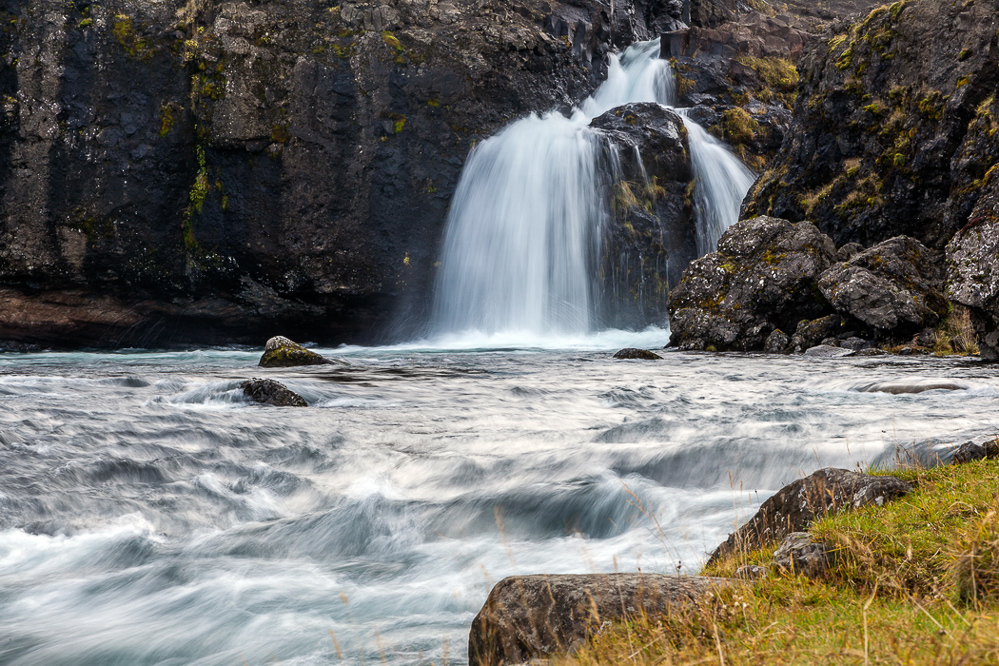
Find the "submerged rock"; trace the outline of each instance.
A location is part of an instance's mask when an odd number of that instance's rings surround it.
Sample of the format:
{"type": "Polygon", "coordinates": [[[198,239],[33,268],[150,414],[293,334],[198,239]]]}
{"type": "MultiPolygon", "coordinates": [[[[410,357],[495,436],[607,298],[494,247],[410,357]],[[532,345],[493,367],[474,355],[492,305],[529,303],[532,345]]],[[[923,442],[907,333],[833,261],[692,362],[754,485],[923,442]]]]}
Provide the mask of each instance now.
{"type": "Polygon", "coordinates": [[[881,505],[911,491],[912,485],[894,477],[869,475],[836,468],[824,468],[811,475],[787,485],[763,503],[751,519],[728,537],[710,556],[708,565],[734,553],[751,551],[781,540],[790,533],[802,531],[815,519],[847,509],[854,509],[873,504],[881,505]]]}
{"type": "Polygon", "coordinates": [[[809,348],[804,352],[806,356],[825,358],[839,358],[852,356],[856,353],[854,350],[826,344],[822,344],[809,348]]]}
{"type": "Polygon", "coordinates": [[[662,357],[651,351],[643,349],[631,348],[626,348],[617,352],[614,356],[615,359],[628,360],[662,360],[662,357]]]}
{"type": "Polygon", "coordinates": [[[670,344],[685,350],[759,350],[774,329],[793,330],[802,318],[808,319],[825,314],[829,307],[813,288],[818,276],[830,266],[834,259],[836,250],[832,241],[807,222],[793,223],[772,217],[760,217],[738,222],[725,232],[718,244],[718,250],[692,263],[671,295],[670,312],[671,337],[670,344]]]}
{"type": "Polygon", "coordinates": [[[621,620],[630,617],[663,613],[680,605],[693,604],[713,590],[735,584],[731,579],[650,574],[621,574],[559,575],[518,576],[505,578],[493,587],[484,605],[473,621],[469,636],[468,651],[469,664],[486,666],[522,663],[535,658],[549,658],[570,652],[607,621],[621,620]]]}
{"type": "Polygon", "coordinates": [[[267,341],[264,352],[258,364],[262,367],[287,367],[332,364],[343,363],[336,362],[306,348],[282,336],[274,336],[267,341]]]}
{"type": "Polygon", "coordinates": [[[308,403],[303,397],[292,391],[279,382],[268,379],[253,378],[244,382],[240,385],[245,395],[258,403],[274,406],[307,407],[308,403]]]}

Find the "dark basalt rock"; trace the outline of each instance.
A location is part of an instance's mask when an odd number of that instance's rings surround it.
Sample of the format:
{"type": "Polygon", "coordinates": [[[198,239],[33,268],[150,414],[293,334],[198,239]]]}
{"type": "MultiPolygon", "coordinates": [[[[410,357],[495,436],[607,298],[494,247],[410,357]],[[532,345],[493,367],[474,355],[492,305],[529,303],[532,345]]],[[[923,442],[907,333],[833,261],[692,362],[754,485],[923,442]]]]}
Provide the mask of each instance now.
{"type": "Polygon", "coordinates": [[[999,458],[999,440],[991,440],[980,443],[977,443],[973,441],[967,442],[959,447],[953,454],[951,460],[953,464],[964,464],[980,460],[999,458]]]}
{"type": "Polygon", "coordinates": [[[836,264],[822,274],[818,282],[819,290],[836,310],[878,331],[891,331],[900,335],[913,334],[926,327],[935,326],[947,312],[948,304],[942,292],[942,277],[938,257],[919,242],[911,238],[901,236],[888,240],[855,255],[848,262],[836,264]]]}
{"type": "Polygon", "coordinates": [[[774,329],[766,339],[764,344],[763,351],[769,354],[783,354],[789,352],[790,339],[784,332],[779,329],[774,329]]]}
{"type": "Polygon", "coordinates": [[[737,552],[748,552],[782,540],[787,534],[803,531],[814,519],[843,510],[855,509],[872,504],[880,505],[910,492],[912,488],[910,484],[894,477],[868,475],[835,468],[825,468],[786,486],[762,504],[756,514],[735,532],[710,555],[708,565],[737,552]]]}
{"type": "Polygon", "coordinates": [[[829,315],[813,320],[804,320],[800,321],[791,340],[791,344],[798,353],[818,345],[827,339],[834,336],[842,331],[845,324],[844,319],[838,315],[829,315]]]}
{"type": "Polygon", "coordinates": [[[956,4],[927,0],[913,0],[879,7],[863,18],[849,23],[834,23],[825,35],[811,43],[798,64],[801,79],[794,118],[779,153],[754,186],[746,202],[745,215],[773,215],[793,221],[809,220],[840,245],[856,241],[867,247],[897,235],[907,235],[934,249],[942,249],[952,235],[966,224],[989,179],[986,175],[999,158],[999,138],[993,130],[999,111],[999,97],[994,95],[999,78],[993,2],[956,4]]]}
{"type": "Polygon", "coordinates": [[[662,357],[651,351],[643,349],[631,348],[625,348],[614,354],[614,359],[627,360],[662,360],[662,357]]]}
{"type": "Polygon", "coordinates": [[[831,240],[806,221],[795,224],[771,217],[761,217],[736,223],[721,237],[717,251],[692,263],[671,295],[670,312],[671,335],[670,344],[681,349],[748,350],[759,350],[773,329],[794,330],[801,319],[809,319],[825,314],[830,307],[813,288],[818,276],[829,267],[834,259],[836,249],[831,240]]]}
{"type": "Polygon", "coordinates": [[[336,364],[341,362],[336,362],[308,349],[283,336],[276,336],[269,339],[265,346],[265,350],[259,362],[260,367],[287,367],[336,364]]]}
{"type": "Polygon", "coordinates": [[[244,382],[240,385],[245,395],[258,403],[274,406],[287,407],[307,407],[308,403],[303,397],[295,393],[279,382],[268,379],[253,378],[244,382]]]}
{"type": "Polygon", "coordinates": [[[469,664],[485,666],[522,663],[535,658],[549,658],[570,652],[601,627],[603,622],[644,615],[660,614],[678,606],[694,604],[713,590],[736,583],[728,579],[651,574],[623,574],[528,576],[508,577],[496,584],[473,621],[469,636],[468,653],[469,664]]]}
{"type": "Polygon", "coordinates": [[[684,268],[697,256],[696,231],[691,203],[686,193],[693,176],[686,130],[680,117],[668,109],[654,103],[633,103],[612,109],[591,121],[590,126],[605,138],[608,153],[605,162],[611,206],[611,222],[602,228],[599,292],[597,296],[603,320],[616,326],[638,328],[666,319],[670,285],[678,283],[684,268]]]}

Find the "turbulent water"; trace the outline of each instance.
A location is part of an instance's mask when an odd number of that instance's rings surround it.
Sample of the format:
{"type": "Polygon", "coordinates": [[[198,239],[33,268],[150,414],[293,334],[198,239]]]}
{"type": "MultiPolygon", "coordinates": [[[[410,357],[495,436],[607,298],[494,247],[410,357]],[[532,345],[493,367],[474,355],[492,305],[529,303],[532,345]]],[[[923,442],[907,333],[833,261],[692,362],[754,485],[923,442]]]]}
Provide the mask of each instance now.
{"type": "MultiPolygon", "coordinates": [[[[587,127],[595,117],[629,102],[654,102],[669,106],[676,105],[673,75],[667,62],[659,58],[659,40],[632,45],[621,56],[611,55],[607,80],[568,117],[553,112],[541,117],[534,115],[514,123],[478,146],[470,155],[452,201],[443,244],[432,325],[435,335],[469,331],[542,335],[586,334],[597,322],[594,301],[594,279],[602,227],[609,218],[607,180],[598,167],[607,149],[599,133],[587,127]]],[[[712,252],[722,231],[737,220],[741,203],[754,176],[730,151],[684,114],[694,170],[698,251],[712,252]]]]}
{"type": "Polygon", "coordinates": [[[496,350],[495,341],[452,338],[452,350],[412,347],[336,350],[351,366],[269,371],[255,367],[259,352],[0,355],[0,663],[44,665],[429,663],[463,663],[468,626],[494,581],[513,572],[695,571],[707,551],[780,485],[824,465],[855,467],[894,459],[896,444],[921,449],[995,432],[999,426],[999,379],[996,368],[966,361],[891,359],[833,360],[669,353],[657,363],[612,361],[608,350],[627,344],[649,344],[665,332],[650,330],[641,335],[549,340],[557,349],[496,350]],[[280,379],[310,401],[309,409],[249,405],[236,387],[241,379],[261,375],[280,379]],[[897,392],[906,385],[946,387],[915,394],[897,392]]]}

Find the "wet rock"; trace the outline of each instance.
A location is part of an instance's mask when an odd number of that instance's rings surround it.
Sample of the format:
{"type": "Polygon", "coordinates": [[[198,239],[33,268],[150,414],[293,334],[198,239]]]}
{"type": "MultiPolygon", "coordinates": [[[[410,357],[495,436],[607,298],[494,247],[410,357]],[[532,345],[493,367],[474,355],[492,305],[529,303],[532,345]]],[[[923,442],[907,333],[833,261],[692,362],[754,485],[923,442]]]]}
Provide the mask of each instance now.
{"type": "Polygon", "coordinates": [[[671,110],[655,103],[633,103],[612,109],[591,121],[590,125],[606,141],[607,158],[611,211],[611,222],[602,226],[599,291],[596,296],[602,319],[617,326],[641,328],[653,321],[663,321],[667,316],[669,286],[678,282],[684,268],[697,256],[696,227],[687,189],[693,177],[687,133],[681,118],[671,110]]]}
{"type": "Polygon", "coordinates": [[[773,556],[774,565],[780,572],[793,575],[800,574],[812,579],[823,578],[834,559],[835,551],[823,544],[814,542],[808,532],[795,532],[785,536],[773,556]]]}
{"type": "Polygon", "coordinates": [[[649,574],[595,574],[591,575],[542,575],[507,577],[494,586],[482,608],[473,620],[468,643],[468,662],[485,666],[522,663],[535,658],[549,658],[571,652],[604,623],[644,614],[653,615],[683,605],[693,604],[713,590],[734,584],[730,579],[649,574]]]}
{"type": "Polygon", "coordinates": [[[829,315],[813,320],[804,320],[799,322],[794,334],[791,339],[791,344],[798,353],[820,344],[825,344],[828,338],[833,337],[841,331],[846,322],[838,315],[829,315]]]}
{"type": "Polygon", "coordinates": [[[790,339],[784,332],[779,329],[774,329],[766,339],[764,344],[763,351],[769,354],[782,354],[787,352],[790,344],[790,339]]]}
{"type": "Polygon", "coordinates": [[[244,394],[256,402],[267,405],[285,407],[307,407],[308,404],[303,397],[295,393],[279,382],[268,379],[253,378],[240,384],[244,394]]]}
{"type": "Polygon", "coordinates": [[[905,346],[898,350],[898,356],[912,356],[914,353],[913,347],[905,346]]]}
{"type": "Polygon", "coordinates": [[[988,360],[999,360],[999,184],[994,183],[980,205],[975,209],[967,226],[956,234],[946,248],[947,294],[949,298],[969,308],[971,321],[977,338],[981,358],[988,360]]]}
{"type": "Polygon", "coordinates": [[[851,336],[840,342],[839,346],[843,348],[858,351],[875,347],[875,343],[872,341],[857,337],[851,336]]]}
{"type": "Polygon", "coordinates": [[[988,459],[999,458],[999,440],[990,440],[982,443],[977,443],[973,441],[967,442],[959,447],[954,453],[951,460],[953,464],[965,464],[971,462],[988,459]]]}
{"type": "Polygon", "coordinates": [[[810,319],[826,314],[829,307],[815,292],[813,287],[819,275],[831,265],[836,251],[832,241],[807,221],[795,224],[772,217],[760,217],[739,222],[726,231],[719,242],[717,251],[692,263],[670,297],[671,345],[688,350],[760,350],[773,329],[792,330],[802,318],[810,319]]]}
{"type": "Polygon", "coordinates": [[[942,292],[942,276],[937,256],[915,239],[902,236],[888,240],[857,254],[847,262],[835,264],[820,276],[817,287],[836,310],[882,332],[890,331],[896,334],[910,334],[923,328],[935,326],[947,312],[947,302],[942,292]]]}
{"type": "Polygon", "coordinates": [[[780,542],[787,534],[803,531],[814,519],[845,510],[854,509],[873,504],[880,505],[906,494],[912,490],[911,484],[894,477],[869,475],[836,468],[825,468],[786,486],[762,504],[756,514],[735,532],[711,554],[708,563],[713,563],[731,554],[755,550],[771,543],[780,542]]]}
{"type": "Polygon", "coordinates": [[[804,352],[806,356],[824,358],[840,358],[852,356],[857,352],[853,350],[826,344],[822,344],[809,348],[804,352]]]}
{"type": "Polygon", "coordinates": [[[864,251],[864,247],[858,243],[848,243],[838,248],[836,254],[836,260],[840,262],[847,262],[859,253],[864,251]]]}
{"type": "Polygon", "coordinates": [[[625,348],[614,354],[614,359],[629,360],[662,360],[662,357],[649,350],[633,348],[625,348]]]}
{"type": "Polygon", "coordinates": [[[912,381],[896,381],[874,382],[857,386],[853,390],[860,392],[878,392],[896,395],[905,394],[916,394],[932,390],[945,390],[952,391],[969,389],[969,385],[961,382],[942,380],[914,380],[912,381]]]}
{"type": "Polygon", "coordinates": [[[282,336],[276,336],[269,339],[265,346],[265,350],[259,362],[260,367],[287,367],[336,364],[333,360],[328,359],[282,336]]]}

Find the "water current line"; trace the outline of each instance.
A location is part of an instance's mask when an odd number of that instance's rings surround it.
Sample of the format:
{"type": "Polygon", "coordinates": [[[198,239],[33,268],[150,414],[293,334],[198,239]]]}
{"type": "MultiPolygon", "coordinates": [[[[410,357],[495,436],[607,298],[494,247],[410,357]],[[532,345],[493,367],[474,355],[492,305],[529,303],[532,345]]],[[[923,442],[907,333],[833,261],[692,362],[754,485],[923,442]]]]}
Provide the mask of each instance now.
{"type": "MultiPolygon", "coordinates": [[[[593,279],[600,252],[601,227],[609,220],[608,202],[599,167],[604,148],[599,134],[588,127],[591,120],[613,108],[632,102],[653,102],[672,107],[676,99],[673,74],[667,62],[659,58],[659,39],[630,46],[623,54],[610,56],[607,80],[568,117],[556,112],[517,120],[470,152],[448,215],[430,329],[436,335],[474,331],[489,334],[509,332],[539,335],[586,334],[595,324],[593,279]]],[[[695,207],[699,253],[712,252],[722,231],[738,219],[739,207],[755,176],[725,147],[684,114],[696,180],[695,207]]]]}

